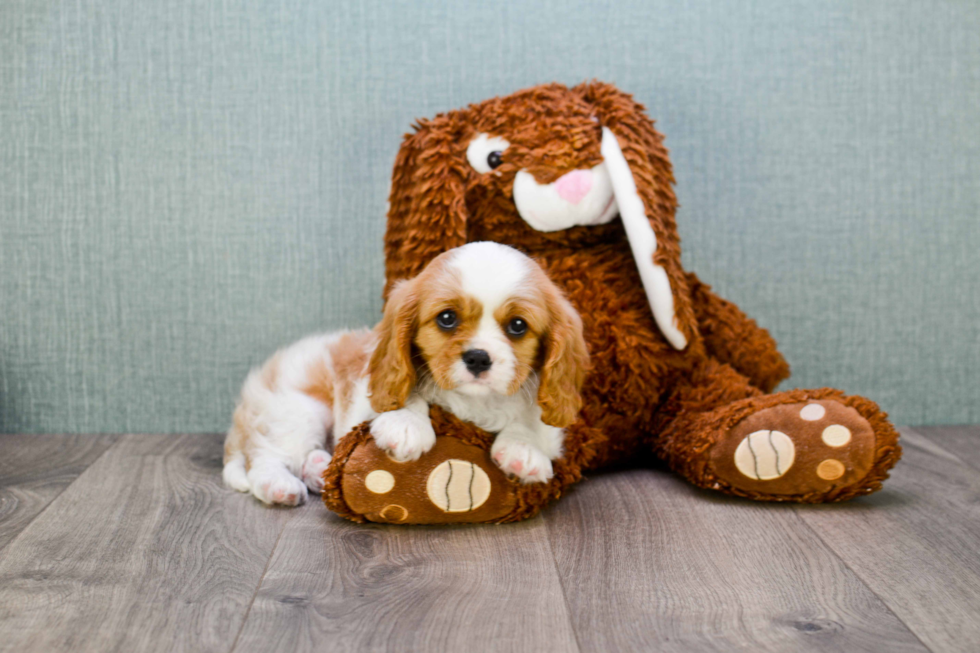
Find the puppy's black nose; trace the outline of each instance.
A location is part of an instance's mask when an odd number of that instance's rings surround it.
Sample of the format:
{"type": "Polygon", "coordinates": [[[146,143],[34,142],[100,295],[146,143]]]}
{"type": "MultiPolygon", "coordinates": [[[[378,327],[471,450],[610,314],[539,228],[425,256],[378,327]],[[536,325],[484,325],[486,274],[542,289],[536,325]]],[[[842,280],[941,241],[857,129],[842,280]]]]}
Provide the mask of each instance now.
{"type": "Polygon", "coordinates": [[[469,371],[475,376],[477,376],[491,367],[492,363],[490,356],[485,350],[473,349],[463,353],[462,358],[464,363],[469,371]]]}

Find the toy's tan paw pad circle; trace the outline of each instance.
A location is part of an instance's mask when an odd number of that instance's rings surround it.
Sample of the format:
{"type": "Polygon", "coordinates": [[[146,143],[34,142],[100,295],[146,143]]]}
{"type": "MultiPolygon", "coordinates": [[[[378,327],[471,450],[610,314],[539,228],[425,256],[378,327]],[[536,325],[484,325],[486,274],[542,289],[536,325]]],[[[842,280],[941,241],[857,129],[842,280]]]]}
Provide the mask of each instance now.
{"type": "Polygon", "coordinates": [[[851,433],[849,429],[843,425],[835,424],[824,429],[820,437],[826,445],[836,448],[846,445],[851,439],[851,433]]]}
{"type": "Polygon", "coordinates": [[[763,481],[779,478],[789,471],[793,464],[795,457],[795,448],[791,439],[785,434],[779,431],[771,430],[761,430],[752,433],[743,439],[736,449],[734,457],[735,465],[741,473],[750,478],[763,481]]]}
{"type": "Polygon", "coordinates": [[[457,459],[451,459],[442,462],[433,469],[428,478],[426,487],[428,497],[433,504],[445,512],[468,512],[480,507],[485,503],[490,494],[491,482],[485,471],[471,462],[457,459]]]}
{"type": "Polygon", "coordinates": [[[803,402],[780,404],[760,409],[744,418],[727,432],[721,435],[711,451],[711,466],[715,474],[732,488],[755,496],[772,498],[805,496],[815,498],[859,482],[874,464],[876,438],[870,423],[853,408],[832,398],[803,402]]]}
{"type": "Polygon", "coordinates": [[[395,480],[393,475],[389,472],[385,470],[374,470],[365,476],[365,487],[371,492],[378,494],[384,494],[389,492],[395,486],[395,480]]]}
{"type": "Polygon", "coordinates": [[[821,479],[828,480],[835,480],[843,476],[846,470],[845,466],[840,461],[833,459],[828,459],[821,462],[817,467],[816,473],[821,479]]]}
{"type": "Polygon", "coordinates": [[[804,406],[800,411],[800,418],[806,421],[816,421],[822,419],[826,413],[826,409],[821,405],[816,403],[812,403],[804,406]]]}
{"type": "Polygon", "coordinates": [[[380,511],[380,516],[386,521],[392,523],[397,523],[405,521],[407,518],[409,513],[404,507],[396,504],[390,504],[380,511]]]}

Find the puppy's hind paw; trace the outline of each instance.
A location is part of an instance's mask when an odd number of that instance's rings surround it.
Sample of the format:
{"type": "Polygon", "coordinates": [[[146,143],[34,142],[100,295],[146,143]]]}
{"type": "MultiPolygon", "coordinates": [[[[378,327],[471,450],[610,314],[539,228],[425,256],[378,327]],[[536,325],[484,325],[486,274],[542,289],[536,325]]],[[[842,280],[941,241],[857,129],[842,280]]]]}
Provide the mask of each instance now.
{"type": "Polygon", "coordinates": [[[552,463],[545,454],[532,445],[516,440],[498,438],[494,443],[491,449],[491,456],[498,466],[505,472],[515,476],[524,483],[541,482],[548,482],[553,476],[553,470],[552,463]]]}
{"type": "Polygon", "coordinates": [[[267,504],[274,505],[297,506],[305,502],[307,495],[307,489],[303,482],[288,472],[284,470],[273,475],[268,475],[253,485],[252,491],[257,498],[267,504]]]}
{"type": "Polygon", "coordinates": [[[323,474],[330,462],[331,458],[330,454],[323,450],[315,449],[308,454],[304,462],[302,469],[302,479],[310,491],[317,493],[322,491],[324,483],[323,478],[323,474]]]}

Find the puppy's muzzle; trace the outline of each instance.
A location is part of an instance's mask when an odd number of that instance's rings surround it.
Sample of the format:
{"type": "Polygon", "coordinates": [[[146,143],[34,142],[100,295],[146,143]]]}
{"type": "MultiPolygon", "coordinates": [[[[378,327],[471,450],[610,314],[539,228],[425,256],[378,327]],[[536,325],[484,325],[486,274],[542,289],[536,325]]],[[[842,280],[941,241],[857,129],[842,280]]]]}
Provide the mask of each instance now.
{"type": "Polygon", "coordinates": [[[477,349],[472,349],[462,353],[462,359],[467,369],[474,377],[478,377],[481,373],[489,369],[492,365],[492,361],[489,355],[485,350],[477,349]]]}

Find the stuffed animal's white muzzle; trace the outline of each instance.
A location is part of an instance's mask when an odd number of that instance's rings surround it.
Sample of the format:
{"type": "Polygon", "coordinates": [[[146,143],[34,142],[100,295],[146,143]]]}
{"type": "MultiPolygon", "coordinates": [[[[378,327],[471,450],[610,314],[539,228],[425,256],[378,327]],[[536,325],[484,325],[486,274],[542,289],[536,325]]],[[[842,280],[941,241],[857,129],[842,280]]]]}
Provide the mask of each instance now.
{"type": "Polygon", "coordinates": [[[653,261],[657,246],[656,235],[646,214],[642,200],[637,191],[634,178],[615,136],[609,128],[603,127],[601,150],[604,162],[589,169],[571,171],[550,184],[539,184],[529,172],[522,170],[517,173],[513,186],[514,201],[520,216],[534,229],[544,232],[558,231],[573,227],[606,224],[620,214],[655,321],[666,339],[675,349],[684,350],[688,341],[678,327],[674,307],[674,299],[666,270],[653,261]]]}
{"type": "Polygon", "coordinates": [[[618,212],[611,182],[605,163],[601,163],[591,169],[575,170],[569,172],[550,184],[539,184],[529,172],[522,170],[517,173],[513,187],[514,200],[520,216],[535,230],[546,232],[558,231],[577,226],[593,226],[607,223],[614,219],[618,212]]]}

